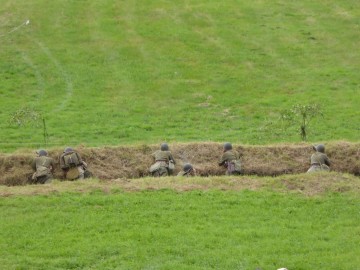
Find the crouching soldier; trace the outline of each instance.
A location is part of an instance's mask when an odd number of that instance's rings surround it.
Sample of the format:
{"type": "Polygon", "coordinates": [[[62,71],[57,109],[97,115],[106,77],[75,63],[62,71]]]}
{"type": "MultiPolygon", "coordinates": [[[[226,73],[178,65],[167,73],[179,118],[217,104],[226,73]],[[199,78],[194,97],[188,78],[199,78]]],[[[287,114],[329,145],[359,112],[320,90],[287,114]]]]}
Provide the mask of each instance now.
{"type": "Polygon", "coordinates": [[[236,175],[241,174],[241,166],[240,157],[239,153],[235,150],[232,149],[232,144],[228,142],[224,144],[223,149],[223,153],[218,164],[219,166],[223,166],[227,169],[226,171],[226,175],[236,175]]]}
{"type": "Polygon", "coordinates": [[[176,175],[179,176],[186,176],[184,177],[196,176],[196,172],[192,165],[188,163],[184,165],[182,171],[181,171],[176,175]]]}
{"type": "Polygon", "coordinates": [[[60,158],[60,167],[63,171],[64,177],[69,180],[82,179],[84,179],[84,175],[87,167],[87,165],[82,159],[79,153],[78,153],[68,146],[64,151],[60,158]]]}
{"type": "Polygon", "coordinates": [[[152,154],[153,158],[154,158],[155,162],[150,168],[149,171],[153,176],[158,177],[163,176],[167,176],[172,174],[175,167],[175,161],[170,151],[169,150],[168,144],[164,143],[162,144],[161,145],[160,150],[158,150],[152,154]]]}
{"type": "Polygon", "coordinates": [[[38,150],[40,151],[37,151],[38,156],[34,159],[31,165],[34,172],[32,178],[36,183],[40,183],[42,184],[46,183],[50,183],[53,177],[53,173],[55,168],[55,163],[53,159],[49,157],[47,151],[43,150],[38,150]]]}
{"type": "Polygon", "coordinates": [[[316,146],[313,146],[313,148],[316,152],[313,154],[312,155],[310,159],[311,163],[311,167],[309,168],[307,172],[324,171],[329,171],[330,169],[330,161],[326,154],[325,153],[325,146],[322,144],[320,144],[316,146]]]}

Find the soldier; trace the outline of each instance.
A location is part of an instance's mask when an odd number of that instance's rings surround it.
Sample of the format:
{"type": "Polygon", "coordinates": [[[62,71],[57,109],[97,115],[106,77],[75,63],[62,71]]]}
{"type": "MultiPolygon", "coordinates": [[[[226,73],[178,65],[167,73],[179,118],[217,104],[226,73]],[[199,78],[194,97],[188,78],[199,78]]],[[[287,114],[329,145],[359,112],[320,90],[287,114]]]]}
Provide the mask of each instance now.
{"type": "Polygon", "coordinates": [[[55,167],[55,163],[53,159],[49,157],[47,151],[43,150],[40,150],[36,152],[38,155],[33,161],[31,165],[31,166],[34,171],[33,177],[32,178],[36,183],[40,183],[42,184],[47,183],[51,183],[52,177],[53,179],[53,174],[55,167]]]}
{"type": "Polygon", "coordinates": [[[313,146],[313,148],[316,152],[311,156],[311,166],[308,170],[307,172],[324,171],[329,171],[330,169],[330,161],[326,154],[325,153],[325,146],[322,144],[320,144],[316,146],[313,146]]]}
{"type": "Polygon", "coordinates": [[[234,175],[241,174],[241,166],[240,157],[239,153],[235,150],[232,149],[232,144],[228,142],[224,144],[223,149],[223,153],[218,164],[219,166],[223,166],[227,168],[226,175],[234,175]]]}
{"type": "Polygon", "coordinates": [[[152,156],[154,157],[155,163],[150,167],[149,172],[154,176],[158,177],[163,176],[167,176],[172,174],[175,166],[175,161],[170,151],[167,143],[162,143],[160,149],[153,153],[152,156]]]}
{"type": "Polygon", "coordinates": [[[177,176],[184,176],[188,177],[191,176],[196,176],[196,172],[192,165],[188,163],[187,163],[183,166],[183,170],[179,172],[177,176]]]}
{"type": "Polygon", "coordinates": [[[60,167],[63,171],[64,177],[67,179],[71,180],[80,179],[84,179],[84,174],[86,170],[87,165],[82,159],[80,155],[80,154],[75,151],[70,147],[66,147],[64,151],[60,158],[60,167]]]}

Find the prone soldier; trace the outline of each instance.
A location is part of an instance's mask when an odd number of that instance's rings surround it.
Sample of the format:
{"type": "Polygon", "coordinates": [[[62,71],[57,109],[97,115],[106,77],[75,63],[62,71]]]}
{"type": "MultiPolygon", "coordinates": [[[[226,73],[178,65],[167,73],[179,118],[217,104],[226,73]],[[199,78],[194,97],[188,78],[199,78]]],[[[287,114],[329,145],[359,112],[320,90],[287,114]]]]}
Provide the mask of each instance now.
{"type": "Polygon", "coordinates": [[[196,176],[196,172],[192,165],[188,163],[186,163],[185,165],[184,163],[183,169],[176,175],[179,176],[183,176],[187,177],[192,176],[196,176]]]}

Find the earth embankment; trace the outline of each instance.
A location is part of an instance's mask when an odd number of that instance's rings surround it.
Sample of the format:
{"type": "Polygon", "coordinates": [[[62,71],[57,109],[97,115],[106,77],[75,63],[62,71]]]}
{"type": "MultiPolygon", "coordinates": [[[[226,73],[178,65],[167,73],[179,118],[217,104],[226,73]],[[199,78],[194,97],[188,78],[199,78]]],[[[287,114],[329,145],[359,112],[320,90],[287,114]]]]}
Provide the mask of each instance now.
{"type": "MultiPolygon", "coordinates": [[[[136,178],[150,176],[148,170],[153,161],[151,154],[158,149],[159,145],[141,145],[139,146],[127,146],[92,148],[80,147],[75,148],[87,163],[91,172],[100,179],[136,178]]],[[[240,152],[243,172],[248,175],[271,176],[300,173],[306,172],[309,167],[310,156],[313,152],[311,144],[291,144],[260,146],[238,145],[234,144],[234,148],[240,152]]],[[[177,163],[175,173],[179,171],[184,163],[193,163],[198,176],[208,176],[223,175],[225,170],[216,164],[222,153],[222,144],[216,143],[180,143],[178,144],[170,144],[170,148],[177,163]]],[[[0,185],[22,185],[31,183],[32,170],[30,164],[35,155],[33,151],[25,151],[9,154],[0,154],[0,185]]],[[[326,144],[326,152],[332,163],[331,170],[341,172],[360,175],[360,143],[337,142],[326,144]]],[[[61,180],[62,176],[58,161],[63,149],[53,148],[48,151],[50,156],[57,162],[55,177],[61,180]]]]}

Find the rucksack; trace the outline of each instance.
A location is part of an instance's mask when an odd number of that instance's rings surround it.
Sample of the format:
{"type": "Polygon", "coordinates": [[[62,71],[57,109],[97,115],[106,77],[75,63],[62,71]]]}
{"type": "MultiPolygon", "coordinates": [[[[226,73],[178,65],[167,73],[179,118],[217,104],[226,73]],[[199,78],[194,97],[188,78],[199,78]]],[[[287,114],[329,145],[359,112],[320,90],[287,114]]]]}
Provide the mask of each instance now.
{"type": "Polygon", "coordinates": [[[71,168],[74,167],[76,167],[82,164],[81,163],[79,160],[78,155],[74,152],[68,154],[63,157],[65,165],[71,168]]]}

